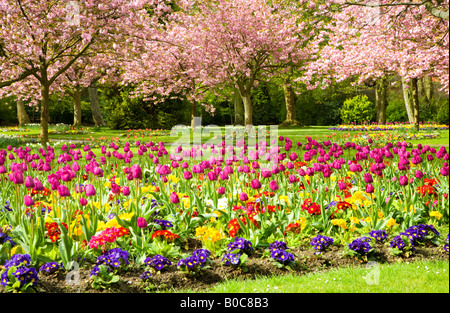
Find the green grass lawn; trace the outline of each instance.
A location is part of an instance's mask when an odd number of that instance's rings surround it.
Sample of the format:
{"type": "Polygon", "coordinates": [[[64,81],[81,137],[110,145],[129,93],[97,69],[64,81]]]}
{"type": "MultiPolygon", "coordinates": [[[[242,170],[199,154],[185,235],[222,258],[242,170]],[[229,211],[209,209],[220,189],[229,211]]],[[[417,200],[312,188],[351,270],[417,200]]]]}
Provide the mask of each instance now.
{"type": "MultiPolygon", "coordinates": [[[[366,267],[333,269],[325,272],[295,276],[291,275],[283,276],[262,277],[252,280],[248,280],[244,283],[240,280],[230,280],[215,286],[203,292],[222,293],[449,293],[449,261],[418,261],[393,264],[380,264],[378,269],[374,267],[370,268],[366,267]],[[379,269],[379,279],[374,275],[379,269]]],[[[187,290],[180,291],[190,293],[197,291],[187,290]]]]}

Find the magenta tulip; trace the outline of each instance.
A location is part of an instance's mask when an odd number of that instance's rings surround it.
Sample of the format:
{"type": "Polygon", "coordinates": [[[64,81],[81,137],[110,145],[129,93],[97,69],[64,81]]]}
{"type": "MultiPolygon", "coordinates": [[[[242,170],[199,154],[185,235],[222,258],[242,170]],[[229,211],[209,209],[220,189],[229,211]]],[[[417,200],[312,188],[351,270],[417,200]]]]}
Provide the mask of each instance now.
{"type": "Polygon", "coordinates": [[[170,196],[170,199],[171,203],[176,204],[180,202],[178,195],[174,192],[172,192],[170,196]]]}
{"type": "Polygon", "coordinates": [[[25,195],[24,198],[24,205],[26,206],[30,206],[34,205],[34,201],[31,196],[27,195],[25,195]]]}
{"type": "Polygon", "coordinates": [[[58,185],[57,190],[60,197],[66,197],[70,196],[70,192],[67,186],[63,185],[58,185]]]}
{"type": "Polygon", "coordinates": [[[239,194],[239,199],[244,202],[248,200],[248,195],[244,192],[243,192],[239,194]]]}
{"type": "Polygon", "coordinates": [[[272,191],[275,191],[279,189],[279,187],[276,181],[275,180],[272,180],[271,182],[270,180],[269,187],[272,191]]]}
{"type": "Polygon", "coordinates": [[[257,179],[253,179],[251,182],[251,188],[256,189],[260,189],[261,187],[261,182],[257,179]]]}
{"type": "Polygon", "coordinates": [[[85,206],[88,204],[88,200],[84,198],[80,198],[79,201],[80,205],[85,206]]]}
{"type": "Polygon", "coordinates": [[[366,185],[366,193],[372,193],[374,192],[374,188],[372,184],[371,185],[370,183],[366,185]]]}
{"type": "Polygon", "coordinates": [[[129,196],[130,194],[130,188],[128,186],[124,186],[122,189],[122,194],[125,196],[129,196]]]}
{"type": "Polygon", "coordinates": [[[137,226],[142,229],[147,227],[148,225],[147,221],[146,219],[142,217],[138,217],[137,220],[137,226]]]}
{"type": "Polygon", "coordinates": [[[404,186],[408,185],[408,180],[407,176],[406,176],[402,175],[404,176],[400,176],[398,180],[400,185],[403,186],[404,186]]]}
{"type": "Polygon", "coordinates": [[[93,185],[89,184],[88,184],[84,186],[84,191],[87,197],[90,197],[95,195],[96,193],[96,191],[93,185]]]}

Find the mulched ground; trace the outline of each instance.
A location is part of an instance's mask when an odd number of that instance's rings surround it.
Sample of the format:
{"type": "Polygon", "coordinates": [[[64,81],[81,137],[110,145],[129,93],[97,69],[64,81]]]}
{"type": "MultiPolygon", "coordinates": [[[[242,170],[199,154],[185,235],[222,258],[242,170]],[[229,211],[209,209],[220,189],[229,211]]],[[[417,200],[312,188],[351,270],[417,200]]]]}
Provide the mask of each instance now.
{"type": "MultiPolygon", "coordinates": [[[[257,251],[247,259],[247,272],[221,265],[220,259],[214,259],[208,268],[204,268],[202,276],[196,277],[190,277],[178,270],[175,263],[160,274],[153,275],[150,281],[143,283],[140,277],[144,270],[135,268],[119,274],[120,278],[119,282],[104,290],[93,289],[89,280],[90,268],[81,268],[79,272],[80,284],[71,286],[66,283],[66,273],[58,273],[48,276],[40,275],[37,291],[43,293],[142,293],[164,291],[175,291],[186,288],[199,291],[205,291],[209,287],[226,279],[250,279],[260,276],[283,275],[288,274],[303,275],[309,273],[320,272],[335,268],[365,266],[366,261],[342,255],[343,247],[333,246],[330,250],[315,256],[315,251],[310,248],[297,248],[290,251],[296,256],[296,265],[290,270],[276,267],[269,259],[262,257],[261,251],[257,251]]],[[[374,246],[376,252],[369,261],[375,261],[381,264],[401,262],[412,262],[420,260],[448,260],[449,256],[442,248],[431,245],[417,247],[415,253],[407,258],[393,256],[387,246],[378,244],[374,246]]],[[[4,291],[0,288],[0,293],[4,291]]]]}

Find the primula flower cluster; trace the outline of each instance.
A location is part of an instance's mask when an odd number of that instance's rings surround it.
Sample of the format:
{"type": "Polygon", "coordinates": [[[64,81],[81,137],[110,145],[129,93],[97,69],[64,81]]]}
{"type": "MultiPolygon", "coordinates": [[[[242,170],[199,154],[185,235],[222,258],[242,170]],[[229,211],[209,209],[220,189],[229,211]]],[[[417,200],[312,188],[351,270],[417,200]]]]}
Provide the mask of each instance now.
{"type": "Polygon", "coordinates": [[[151,239],[153,240],[156,238],[163,238],[168,240],[169,241],[173,241],[177,238],[179,238],[179,235],[173,233],[168,230],[156,230],[152,235],[151,239]]]}
{"type": "Polygon", "coordinates": [[[211,254],[209,250],[205,249],[198,249],[193,252],[192,256],[187,257],[183,259],[180,259],[178,263],[177,262],[177,267],[188,272],[188,273],[193,274],[197,273],[198,270],[204,267],[209,259],[210,255],[211,254]]]}
{"type": "Polygon", "coordinates": [[[28,284],[34,287],[38,282],[38,275],[36,269],[30,266],[31,264],[31,259],[30,255],[26,254],[14,254],[9,261],[5,262],[3,271],[0,277],[0,285],[6,286],[10,283],[14,285],[14,282],[10,282],[10,277],[7,275],[11,268],[15,268],[11,274],[15,277],[16,280],[20,282],[19,289],[28,284]]]}
{"type": "Polygon", "coordinates": [[[40,267],[39,271],[42,273],[47,274],[51,274],[55,272],[63,267],[61,263],[61,265],[56,262],[48,262],[46,263],[40,267]]]}
{"type": "Polygon", "coordinates": [[[225,253],[221,260],[222,263],[227,266],[233,265],[234,266],[239,266],[241,262],[241,257],[244,253],[248,255],[252,253],[254,249],[251,242],[243,238],[236,238],[227,245],[227,249],[228,253],[225,253]]]}
{"type": "Polygon", "coordinates": [[[400,235],[403,235],[409,238],[413,246],[417,245],[417,243],[422,242],[426,239],[424,238],[429,235],[429,232],[433,233],[435,236],[439,236],[439,232],[435,229],[433,225],[428,225],[420,224],[418,225],[414,225],[406,229],[404,232],[400,233],[400,235]]]}
{"type": "Polygon", "coordinates": [[[313,238],[312,239],[310,243],[313,248],[317,251],[324,251],[332,245],[334,244],[334,240],[331,238],[326,236],[318,235],[313,238]]]}
{"type": "Polygon", "coordinates": [[[320,205],[319,205],[311,200],[310,198],[309,198],[305,200],[301,206],[302,210],[306,210],[309,214],[313,215],[317,215],[321,214],[321,210],[320,205]]]}
{"type": "Polygon", "coordinates": [[[220,231],[212,227],[209,228],[204,226],[196,228],[196,237],[200,238],[203,242],[209,241],[213,243],[217,242],[223,238],[223,233],[220,231]]]}
{"type": "Polygon", "coordinates": [[[292,253],[288,252],[288,248],[285,242],[279,241],[275,241],[269,245],[270,255],[272,259],[284,265],[286,265],[286,264],[294,261],[294,256],[292,253]]]}
{"type": "Polygon", "coordinates": [[[91,272],[90,276],[96,276],[100,271],[99,265],[105,265],[108,270],[112,271],[117,270],[120,266],[124,264],[128,265],[129,263],[128,259],[129,253],[119,248],[114,248],[109,250],[105,253],[101,255],[97,258],[96,264],[93,268],[91,272]]]}
{"type": "Polygon", "coordinates": [[[370,237],[361,237],[363,238],[358,238],[354,240],[348,245],[349,249],[350,249],[362,255],[369,253],[372,249],[372,246],[370,245],[371,239],[370,237]]]}
{"type": "Polygon", "coordinates": [[[173,264],[172,263],[170,260],[163,256],[159,255],[155,255],[154,257],[149,257],[145,259],[144,263],[152,268],[157,271],[161,271],[165,266],[169,266],[173,264]]]}
{"type": "Polygon", "coordinates": [[[129,230],[125,228],[121,227],[118,228],[114,227],[110,227],[112,228],[108,228],[93,236],[91,238],[89,242],[89,248],[99,249],[99,246],[103,246],[108,243],[112,243],[114,242],[119,238],[129,234],[129,230]]]}
{"type": "Polygon", "coordinates": [[[227,245],[227,249],[229,252],[240,253],[246,253],[247,255],[251,254],[254,250],[254,249],[251,242],[243,238],[235,238],[234,240],[227,245]]]}
{"type": "Polygon", "coordinates": [[[373,230],[369,232],[369,236],[375,239],[376,241],[377,242],[382,243],[387,239],[387,235],[386,231],[382,230],[373,230]]]}
{"type": "Polygon", "coordinates": [[[11,244],[11,248],[12,247],[16,246],[16,244],[9,235],[10,231],[10,228],[8,227],[2,227],[4,228],[0,229],[0,245],[2,245],[9,242],[11,244]]]}
{"type": "MultiPolygon", "coordinates": [[[[50,238],[51,242],[55,242],[60,239],[61,231],[57,222],[53,222],[51,223],[45,223],[45,225],[47,229],[47,236],[50,238]]],[[[67,230],[68,228],[67,224],[63,223],[61,223],[67,230]]]]}

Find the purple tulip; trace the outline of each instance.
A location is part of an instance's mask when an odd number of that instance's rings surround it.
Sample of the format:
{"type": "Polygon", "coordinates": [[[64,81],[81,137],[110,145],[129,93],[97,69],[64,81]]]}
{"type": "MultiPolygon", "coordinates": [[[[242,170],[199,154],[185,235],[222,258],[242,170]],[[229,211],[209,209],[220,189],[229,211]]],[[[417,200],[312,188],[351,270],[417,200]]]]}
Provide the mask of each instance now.
{"type": "Polygon", "coordinates": [[[297,182],[297,177],[296,179],[295,175],[289,175],[288,181],[290,182],[288,183],[292,183],[290,184],[297,182]]]}
{"type": "Polygon", "coordinates": [[[212,181],[216,181],[217,179],[217,174],[216,176],[215,172],[211,171],[207,174],[209,180],[212,181]]]}
{"type": "Polygon", "coordinates": [[[34,188],[35,186],[34,180],[30,177],[32,176],[27,176],[25,179],[25,187],[28,188],[34,188]]]}
{"type": "Polygon", "coordinates": [[[261,169],[261,176],[264,178],[270,178],[272,176],[272,172],[270,170],[266,169],[261,169]]]}
{"type": "Polygon", "coordinates": [[[34,189],[37,191],[42,191],[44,190],[44,186],[43,186],[42,182],[40,182],[38,178],[34,178],[34,189]]]}
{"type": "Polygon", "coordinates": [[[114,194],[120,194],[121,191],[120,188],[121,190],[120,186],[114,183],[111,183],[111,192],[114,194]]]}
{"type": "Polygon", "coordinates": [[[343,191],[344,190],[345,190],[347,186],[344,182],[340,181],[339,180],[338,185],[339,190],[343,191]]]}
{"type": "Polygon", "coordinates": [[[131,173],[133,178],[136,179],[141,180],[142,178],[142,171],[141,167],[137,164],[136,164],[132,166],[130,170],[131,173]]]}
{"type": "Polygon", "coordinates": [[[221,187],[218,188],[218,193],[219,195],[223,195],[225,192],[225,188],[221,186],[221,187]]]}
{"type": "Polygon", "coordinates": [[[449,167],[444,167],[446,166],[442,167],[441,166],[440,173],[442,176],[448,176],[449,174],[449,167]]]}

